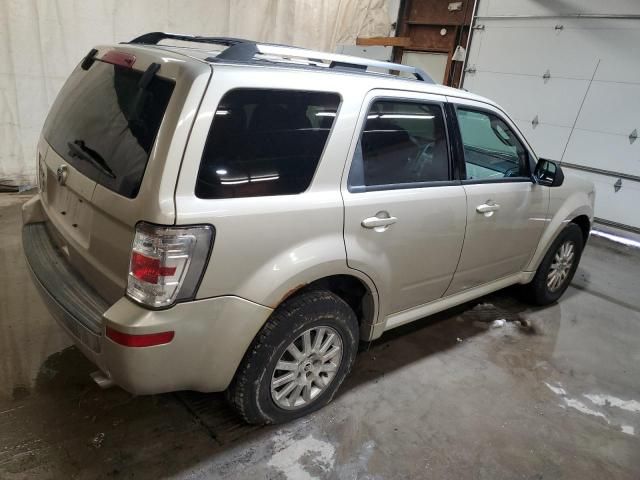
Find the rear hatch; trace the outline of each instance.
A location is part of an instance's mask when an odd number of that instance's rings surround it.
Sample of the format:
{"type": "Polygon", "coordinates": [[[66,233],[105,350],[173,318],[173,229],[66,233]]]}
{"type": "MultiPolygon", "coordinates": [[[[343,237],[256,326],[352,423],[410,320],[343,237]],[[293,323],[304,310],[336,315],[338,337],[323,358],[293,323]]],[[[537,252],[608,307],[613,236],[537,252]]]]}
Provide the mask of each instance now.
{"type": "Polygon", "coordinates": [[[43,207],[49,220],[47,224],[52,237],[68,258],[73,268],[107,301],[114,302],[123,295],[126,285],[130,251],[136,223],[141,220],[162,224],[173,224],[175,220],[174,191],[182,157],[190,129],[211,74],[211,66],[165,49],[124,45],[115,47],[100,47],[92,50],[73,72],[61,90],[48,115],[38,146],[39,182],[43,207]]]}

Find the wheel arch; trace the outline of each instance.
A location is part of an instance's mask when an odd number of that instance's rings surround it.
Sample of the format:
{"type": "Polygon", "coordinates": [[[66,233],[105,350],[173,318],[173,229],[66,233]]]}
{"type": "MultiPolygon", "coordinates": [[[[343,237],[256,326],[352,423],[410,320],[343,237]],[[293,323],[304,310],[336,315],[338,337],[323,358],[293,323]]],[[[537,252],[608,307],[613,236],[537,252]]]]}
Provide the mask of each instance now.
{"type": "Polygon", "coordinates": [[[585,245],[589,237],[590,232],[591,228],[591,222],[589,218],[586,214],[581,214],[572,219],[570,223],[573,223],[579,226],[582,232],[583,236],[583,245],[585,245]]]}
{"type": "Polygon", "coordinates": [[[536,250],[525,270],[525,271],[534,274],[549,248],[565,227],[567,225],[571,223],[578,225],[582,232],[584,242],[588,237],[591,226],[591,220],[593,217],[593,211],[589,206],[584,204],[580,205],[575,204],[571,205],[572,202],[566,204],[560,209],[556,213],[548,222],[547,226],[541,237],[536,250]]]}
{"type": "Polygon", "coordinates": [[[322,290],[329,291],[343,300],[355,313],[361,332],[361,337],[367,338],[372,325],[376,322],[377,316],[377,290],[371,285],[360,277],[350,273],[341,273],[320,278],[311,282],[307,285],[293,293],[293,296],[309,291],[322,290]]]}

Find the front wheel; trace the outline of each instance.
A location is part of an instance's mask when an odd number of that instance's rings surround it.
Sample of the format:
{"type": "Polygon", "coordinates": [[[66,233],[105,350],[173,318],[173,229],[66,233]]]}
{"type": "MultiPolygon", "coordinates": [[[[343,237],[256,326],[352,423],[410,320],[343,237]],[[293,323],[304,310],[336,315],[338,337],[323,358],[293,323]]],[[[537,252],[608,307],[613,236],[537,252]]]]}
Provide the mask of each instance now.
{"type": "Polygon", "coordinates": [[[238,369],[236,376],[227,392],[227,398],[248,423],[267,424],[285,422],[312,412],[329,403],[354,363],[358,345],[358,324],[354,311],[341,299],[329,291],[310,291],[288,300],[275,311],[253,343],[238,369]]]}
{"type": "Polygon", "coordinates": [[[525,288],[526,299],[535,305],[546,305],[557,301],[568,287],[576,271],[584,245],[582,232],[579,226],[571,223],[567,225],[550,247],[542,261],[533,279],[525,288]]]}

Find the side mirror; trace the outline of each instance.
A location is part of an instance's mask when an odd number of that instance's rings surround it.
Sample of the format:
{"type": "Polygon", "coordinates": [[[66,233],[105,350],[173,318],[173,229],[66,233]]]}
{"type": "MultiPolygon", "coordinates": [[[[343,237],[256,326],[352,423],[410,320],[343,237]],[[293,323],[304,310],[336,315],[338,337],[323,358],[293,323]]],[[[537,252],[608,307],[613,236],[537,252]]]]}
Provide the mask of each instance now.
{"type": "Polygon", "coordinates": [[[539,159],[534,172],[534,180],[536,184],[552,187],[556,187],[562,185],[564,180],[564,174],[560,166],[551,160],[543,159],[539,159]]]}

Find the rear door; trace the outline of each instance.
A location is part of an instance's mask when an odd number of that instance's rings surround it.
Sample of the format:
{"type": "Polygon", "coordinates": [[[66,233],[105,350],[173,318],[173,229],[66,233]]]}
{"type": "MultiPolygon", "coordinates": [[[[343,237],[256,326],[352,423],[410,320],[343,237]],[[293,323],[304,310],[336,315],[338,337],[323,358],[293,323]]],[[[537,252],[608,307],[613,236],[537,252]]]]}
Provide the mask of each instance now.
{"type": "Polygon", "coordinates": [[[440,298],[447,289],[457,265],[463,241],[466,217],[466,200],[463,187],[454,179],[444,107],[445,98],[437,95],[376,90],[369,93],[365,100],[352,146],[349,172],[343,180],[342,192],[345,209],[344,238],[349,266],[365,273],[373,279],[380,293],[381,318],[440,298]]]}
{"type": "Polygon", "coordinates": [[[194,107],[200,99],[212,70],[208,66],[180,61],[168,52],[132,47],[105,47],[97,49],[92,61],[87,61],[77,67],[64,85],[50,111],[43,130],[38,150],[39,175],[43,206],[49,219],[50,231],[77,271],[107,300],[114,301],[123,294],[126,283],[129,255],[135,224],[141,220],[172,224],[175,219],[173,191],[194,107]]]}
{"type": "Polygon", "coordinates": [[[463,150],[460,154],[464,158],[463,169],[463,184],[467,197],[467,226],[461,258],[452,283],[446,294],[449,295],[520,272],[524,269],[535,249],[545,226],[549,202],[549,189],[532,182],[531,172],[535,164],[535,157],[512,123],[497,109],[485,103],[459,99],[450,99],[455,106],[463,150]]]}

